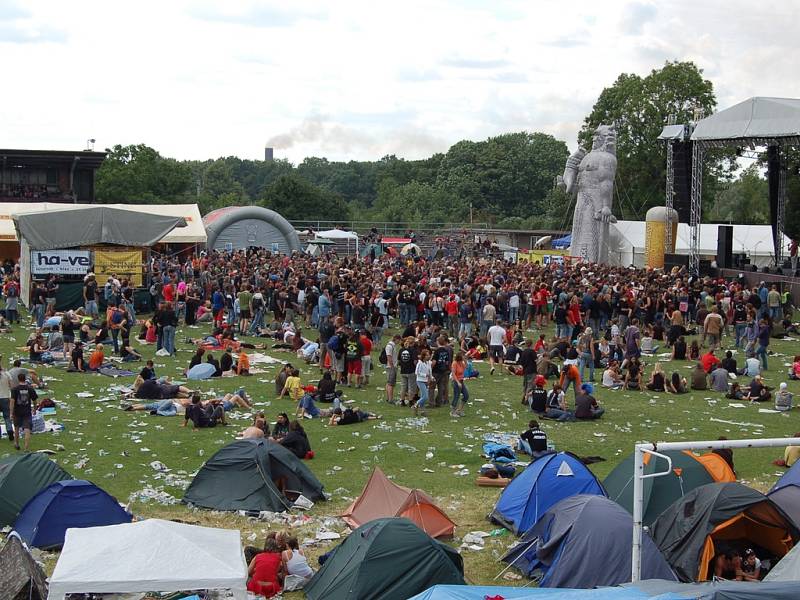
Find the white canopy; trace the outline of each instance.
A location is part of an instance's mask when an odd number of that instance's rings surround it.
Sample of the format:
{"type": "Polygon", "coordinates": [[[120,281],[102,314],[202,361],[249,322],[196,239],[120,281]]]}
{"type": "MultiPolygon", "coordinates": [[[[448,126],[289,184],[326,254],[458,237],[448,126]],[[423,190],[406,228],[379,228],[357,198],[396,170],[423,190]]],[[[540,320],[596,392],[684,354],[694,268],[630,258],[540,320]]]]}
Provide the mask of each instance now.
{"type": "Polygon", "coordinates": [[[63,600],[68,593],[122,593],[155,591],[170,592],[185,590],[231,590],[237,600],[246,600],[247,569],[242,552],[239,531],[202,527],[155,519],[145,521],[101,527],[67,529],[64,545],[49,584],[48,600],[63,600]]]}
{"type": "MultiPolygon", "coordinates": [[[[608,252],[610,261],[623,266],[633,265],[643,268],[645,260],[646,226],[645,221],[631,221],[621,220],[611,226],[608,252]]],[[[774,263],[771,225],[742,225],[733,225],[733,253],[744,253],[749,256],[751,263],[761,267],[774,263]]],[[[717,251],[718,224],[700,224],[700,235],[699,253],[704,256],[715,256],[717,251]]],[[[691,227],[685,223],[679,223],[676,240],[676,254],[689,254],[691,242],[691,227]]],[[[784,235],[784,248],[788,247],[789,239],[784,235]]]]}
{"type": "Polygon", "coordinates": [[[351,231],[347,231],[336,229],[331,229],[331,230],[315,232],[317,237],[333,240],[344,240],[349,241],[354,239],[355,243],[356,255],[359,251],[359,237],[357,233],[351,231]]]}
{"type": "MultiPolygon", "coordinates": [[[[176,228],[159,241],[163,243],[190,243],[205,244],[207,239],[205,230],[197,204],[107,204],[102,206],[116,208],[149,214],[178,217],[183,217],[186,222],[186,227],[176,228]]],[[[41,202],[29,202],[27,203],[0,203],[0,241],[17,241],[16,231],[11,215],[18,214],[48,212],[70,208],[99,206],[95,204],[72,204],[41,202]]]]}
{"type": "Polygon", "coordinates": [[[698,122],[691,137],[692,141],[705,142],[727,140],[767,140],[800,136],[800,99],[765,97],[753,97],[724,110],[717,112],[698,122]]]}

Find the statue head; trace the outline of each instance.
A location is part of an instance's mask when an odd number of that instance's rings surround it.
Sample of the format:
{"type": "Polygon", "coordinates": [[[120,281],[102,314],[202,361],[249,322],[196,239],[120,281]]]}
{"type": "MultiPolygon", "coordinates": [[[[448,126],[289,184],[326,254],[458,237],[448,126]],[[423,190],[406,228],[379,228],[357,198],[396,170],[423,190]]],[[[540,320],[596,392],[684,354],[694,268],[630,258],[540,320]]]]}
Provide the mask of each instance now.
{"type": "Polygon", "coordinates": [[[613,125],[599,125],[594,132],[592,149],[595,150],[605,151],[610,153],[615,154],[616,150],[616,132],[613,125]]]}

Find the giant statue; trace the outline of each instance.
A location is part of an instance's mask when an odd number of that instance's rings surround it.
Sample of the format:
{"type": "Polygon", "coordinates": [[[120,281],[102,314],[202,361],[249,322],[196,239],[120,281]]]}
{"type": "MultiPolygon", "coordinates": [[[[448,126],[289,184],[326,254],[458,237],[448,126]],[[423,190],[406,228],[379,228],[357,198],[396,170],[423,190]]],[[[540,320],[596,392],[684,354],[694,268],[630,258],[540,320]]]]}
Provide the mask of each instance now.
{"type": "Polygon", "coordinates": [[[571,238],[571,256],[578,257],[585,261],[605,264],[608,256],[609,224],[617,221],[612,212],[613,190],[617,164],[616,153],[616,133],[613,126],[601,125],[594,132],[592,149],[588,154],[582,146],[568,158],[563,176],[557,184],[570,195],[576,194],[576,199],[571,238]]]}

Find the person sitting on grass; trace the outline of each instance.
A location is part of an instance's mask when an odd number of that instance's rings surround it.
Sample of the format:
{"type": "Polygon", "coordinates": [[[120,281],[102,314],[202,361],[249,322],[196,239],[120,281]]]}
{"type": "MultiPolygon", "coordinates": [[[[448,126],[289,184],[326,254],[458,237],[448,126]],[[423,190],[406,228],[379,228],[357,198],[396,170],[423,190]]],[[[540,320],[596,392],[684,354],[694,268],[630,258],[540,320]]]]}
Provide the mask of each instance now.
{"type": "Polygon", "coordinates": [[[123,342],[120,347],[120,354],[123,362],[133,362],[138,361],[142,359],[142,355],[135,349],[127,343],[123,342]]]}
{"type": "Polygon", "coordinates": [[[750,383],[749,386],[749,390],[746,394],[744,399],[753,402],[765,402],[771,400],[772,395],[768,387],[764,385],[761,375],[756,375],[750,383]]]}
{"type": "Polygon", "coordinates": [[[247,583],[247,589],[255,595],[270,598],[282,592],[282,583],[284,578],[280,550],[275,539],[268,537],[264,547],[264,551],[256,555],[248,565],[248,574],[250,578],[247,583]]]}
{"type": "Polygon", "coordinates": [[[625,378],[623,389],[626,390],[642,390],[642,367],[638,357],[634,356],[627,361],[627,372],[625,378]]]}
{"type": "Polygon", "coordinates": [[[520,434],[519,439],[519,445],[522,450],[534,458],[537,458],[548,451],[547,441],[547,437],[545,432],[541,430],[539,423],[535,420],[531,420],[528,425],[528,429],[520,434]]]}
{"type": "Polygon", "coordinates": [[[688,392],[687,387],[687,381],[685,377],[681,377],[677,371],[674,371],[671,376],[667,383],[667,391],[674,394],[683,394],[688,392]]]}
{"type": "Polygon", "coordinates": [[[148,359],[145,365],[140,372],[140,377],[144,380],[153,379],[157,379],[156,374],[154,368],[154,364],[152,360],[148,359]]]}
{"type": "Polygon", "coordinates": [[[232,374],[233,372],[234,362],[231,347],[226,347],[220,359],[220,369],[222,375],[227,373],[232,374]]]}
{"type": "Polygon", "coordinates": [[[617,361],[611,360],[607,368],[603,371],[602,380],[602,386],[613,390],[617,390],[623,387],[624,381],[620,375],[617,361]]]}
{"type": "Polygon", "coordinates": [[[709,375],[714,369],[721,361],[715,356],[715,348],[712,346],[700,359],[700,363],[702,364],[704,371],[709,375]]]}
{"type": "Polygon", "coordinates": [[[242,349],[238,356],[236,364],[236,374],[242,376],[250,376],[250,361],[248,356],[242,349]]]}
{"type": "Polygon", "coordinates": [[[548,395],[544,387],[546,383],[546,380],[543,376],[539,375],[535,379],[533,389],[530,390],[528,396],[528,404],[530,409],[537,414],[542,415],[547,411],[547,399],[548,395]]]}
{"type": "Polygon", "coordinates": [[[381,416],[376,414],[360,410],[356,407],[343,409],[344,411],[340,408],[334,410],[332,416],[330,417],[329,424],[333,426],[340,425],[347,425],[354,424],[370,420],[377,420],[381,418],[381,416]]]}
{"type": "Polygon", "coordinates": [[[596,399],[592,396],[593,390],[592,384],[588,383],[584,383],[581,387],[581,392],[576,399],[575,404],[575,418],[579,420],[590,420],[599,419],[605,412],[604,408],[600,407],[596,399]]]}
{"type": "Polygon", "coordinates": [[[301,459],[310,458],[311,448],[307,435],[301,424],[296,420],[292,420],[289,425],[289,432],[278,442],[283,446],[289,450],[297,457],[301,459]]]}
{"type": "Polygon", "coordinates": [[[145,380],[140,376],[137,376],[133,383],[134,396],[139,399],[153,400],[189,398],[193,395],[193,391],[184,386],[170,384],[165,381],[163,382],[155,379],[145,380]]]}
{"type": "Polygon", "coordinates": [[[743,370],[739,371],[736,359],[733,355],[732,351],[727,350],[724,358],[721,363],[722,367],[730,374],[739,375],[743,374],[743,370]]]}
{"type": "Polygon", "coordinates": [[[779,390],[776,394],[775,399],[775,410],[786,412],[792,410],[793,398],[793,394],[787,390],[787,382],[780,382],[779,390]]]}
{"type": "Polygon", "coordinates": [[[210,404],[206,406],[202,404],[200,392],[195,392],[192,396],[191,403],[186,409],[183,428],[191,421],[193,429],[202,428],[210,428],[214,427],[219,423],[224,426],[225,422],[224,410],[221,404],[210,404]]]}
{"type": "Polygon", "coordinates": [[[561,421],[574,421],[574,414],[568,410],[566,403],[566,397],[559,384],[556,381],[548,394],[547,409],[543,418],[561,421]]]}
{"type": "Polygon", "coordinates": [[[84,359],[83,348],[83,342],[77,341],[74,345],[70,358],[70,366],[68,370],[82,373],[86,372],[87,367],[84,359]]]}
{"type": "Polygon", "coordinates": [[[789,379],[794,380],[800,380],[800,355],[794,355],[793,363],[788,375],[789,379]]]}
{"type": "Polygon", "coordinates": [[[103,365],[105,361],[104,348],[103,343],[99,343],[95,345],[95,350],[91,353],[88,366],[89,371],[97,372],[103,365]]]}
{"type": "Polygon", "coordinates": [[[721,364],[717,364],[710,374],[709,377],[711,381],[711,390],[724,393],[728,391],[728,379],[729,373],[721,364]]]}
{"type": "Polygon", "coordinates": [[[649,381],[646,385],[647,389],[654,392],[666,392],[666,380],[661,363],[662,362],[656,362],[649,381]]]}
{"type": "Polygon", "coordinates": [[[707,390],[708,388],[707,374],[701,362],[697,362],[695,367],[691,373],[691,389],[696,390],[707,390]]]}
{"type": "Polygon", "coordinates": [[[272,436],[273,439],[278,441],[284,437],[288,433],[289,429],[289,420],[288,415],[284,412],[279,413],[276,421],[273,426],[272,431],[273,431],[272,436]]]}
{"type": "Polygon", "coordinates": [[[310,580],[314,576],[314,571],[309,565],[306,557],[300,548],[297,537],[291,536],[286,539],[287,549],[283,551],[281,556],[284,570],[286,574],[284,581],[284,591],[294,591],[302,589],[310,580]]]}
{"type": "Polygon", "coordinates": [[[732,382],[726,395],[725,396],[726,398],[734,400],[742,400],[746,397],[746,393],[738,382],[732,382]]]}
{"type": "Polygon", "coordinates": [[[698,341],[696,339],[692,340],[689,350],[688,360],[695,361],[699,360],[701,355],[700,348],[698,341]]]}
{"type": "Polygon", "coordinates": [[[279,397],[280,398],[288,395],[289,399],[296,403],[298,403],[303,394],[302,383],[300,377],[300,373],[298,369],[293,369],[287,378],[279,397]]]}

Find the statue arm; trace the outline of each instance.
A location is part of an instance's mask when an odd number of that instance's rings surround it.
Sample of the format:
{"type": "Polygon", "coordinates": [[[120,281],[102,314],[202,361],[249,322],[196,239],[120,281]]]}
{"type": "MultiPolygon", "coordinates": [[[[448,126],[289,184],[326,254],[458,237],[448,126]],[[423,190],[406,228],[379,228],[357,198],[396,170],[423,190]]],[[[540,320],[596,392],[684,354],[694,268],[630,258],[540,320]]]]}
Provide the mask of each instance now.
{"type": "Polygon", "coordinates": [[[579,167],[582,160],[586,154],[586,150],[580,146],[567,160],[563,176],[559,180],[558,185],[569,194],[574,194],[579,167]]]}

